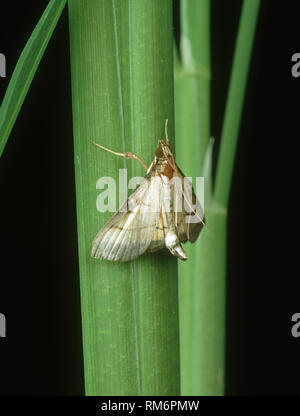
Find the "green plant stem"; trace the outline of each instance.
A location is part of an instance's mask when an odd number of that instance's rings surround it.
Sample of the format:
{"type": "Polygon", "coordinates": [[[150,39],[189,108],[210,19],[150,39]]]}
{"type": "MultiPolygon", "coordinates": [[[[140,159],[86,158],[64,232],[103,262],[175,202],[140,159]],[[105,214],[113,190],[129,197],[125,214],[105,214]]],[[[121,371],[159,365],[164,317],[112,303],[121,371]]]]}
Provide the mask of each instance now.
{"type": "Polygon", "coordinates": [[[134,151],[148,164],[152,161],[158,139],[163,137],[164,120],[169,117],[169,136],[173,137],[173,92],[172,1],[124,0],[69,0],[74,139],[78,234],[86,395],[179,395],[179,355],[177,273],[176,260],[167,252],[145,255],[130,263],[116,263],[90,258],[91,243],[95,235],[112,214],[96,212],[96,197],[101,191],[96,189],[97,178],[109,175],[117,181],[119,168],[128,168],[128,180],[133,174],[144,176],[143,168],[134,161],[128,161],[96,148],[91,144],[93,140],[118,152],[134,151]]]}
{"type": "MultiPolygon", "coordinates": [[[[194,177],[203,175],[203,167],[205,155],[209,141],[210,109],[210,26],[210,0],[182,0],[180,13],[181,23],[180,56],[180,61],[175,68],[176,159],[186,176],[194,177]]],[[[194,322],[196,318],[194,304],[198,302],[197,283],[199,279],[199,263],[198,259],[201,242],[197,241],[194,245],[187,246],[189,260],[185,263],[179,263],[180,332],[181,362],[181,386],[182,394],[191,394],[193,382],[192,376],[195,372],[194,359],[194,354],[191,354],[191,346],[198,345],[195,339],[194,322]]]]}
{"type": "MultiPolygon", "coordinates": [[[[207,225],[201,234],[194,248],[197,257],[193,259],[194,269],[183,270],[184,264],[179,271],[180,317],[180,332],[183,337],[181,344],[182,393],[196,395],[224,395],[224,382],[225,322],[225,289],[226,267],[226,233],[227,209],[234,158],[243,101],[259,4],[258,0],[244,0],[235,51],[221,142],[214,193],[205,206],[206,221],[207,225]]],[[[177,118],[177,102],[181,100],[183,111],[189,112],[187,102],[192,98],[183,94],[177,88],[176,111],[177,118]]],[[[199,115],[197,121],[200,125],[207,122],[207,116],[200,112],[202,107],[198,104],[199,115]]],[[[189,136],[185,136],[184,146],[194,132],[190,131],[189,136]]],[[[194,109],[195,103],[190,100],[190,104],[194,109]]],[[[202,169],[202,160],[197,168],[202,169]]],[[[191,147],[189,155],[194,155],[191,147]]],[[[206,22],[197,24],[207,26],[206,22]]],[[[204,47],[199,43],[198,48],[204,47]]]]}
{"type": "Polygon", "coordinates": [[[225,347],[225,329],[226,263],[227,205],[231,180],[235,151],[247,76],[258,9],[259,1],[244,0],[235,49],[232,72],[230,80],[229,95],[225,112],[226,121],[221,140],[221,149],[217,169],[216,187],[211,201],[206,210],[207,227],[200,238],[199,246],[199,278],[196,283],[195,291],[200,298],[195,302],[193,311],[197,319],[194,320],[194,340],[191,351],[194,366],[197,370],[192,373],[191,394],[212,395],[224,395],[225,347]],[[232,130],[228,131],[229,125],[232,130]]]}
{"type": "Polygon", "coordinates": [[[181,165],[189,167],[191,175],[198,176],[202,173],[203,162],[210,135],[210,118],[209,114],[210,98],[210,37],[209,33],[210,29],[209,21],[210,15],[210,0],[181,0],[181,26],[180,55],[181,65],[176,68],[175,77],[176,88],[175,92],[176,136],[178,139],[176,143],[177,158],[181,165]],[[185,103],[189,103],[188,109],[185,103]]]}

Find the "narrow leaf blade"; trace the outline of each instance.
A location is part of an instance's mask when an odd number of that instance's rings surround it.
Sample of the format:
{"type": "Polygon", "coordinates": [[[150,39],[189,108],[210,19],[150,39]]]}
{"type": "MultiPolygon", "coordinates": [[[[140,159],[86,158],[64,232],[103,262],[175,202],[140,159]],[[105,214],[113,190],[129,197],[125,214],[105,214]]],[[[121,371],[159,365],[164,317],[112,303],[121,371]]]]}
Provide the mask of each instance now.
{"type": "Polygon", "coordinates": [[[66,0],[51,0],[45,10],[33,32],[26,44],[22,52],[15,68],[8,86],[7,90],[0,108],[0,156],[1,156],[15,122],[25,98],[36,71],[59,18],[66,3],[66,0]]]}

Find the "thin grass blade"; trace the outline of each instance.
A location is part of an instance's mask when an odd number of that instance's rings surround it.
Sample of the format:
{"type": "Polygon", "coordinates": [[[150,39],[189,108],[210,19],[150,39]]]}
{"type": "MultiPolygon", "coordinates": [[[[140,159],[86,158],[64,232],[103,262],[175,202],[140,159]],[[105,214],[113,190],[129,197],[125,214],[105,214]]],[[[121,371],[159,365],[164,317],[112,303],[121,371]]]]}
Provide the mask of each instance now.
{"type": "Polygon", "coordinates": [[[8,86],[7,90],[0,108],[0,156],[1,156],[6,144],[19,112],[21,108],[29,88],[35,73],[60,16],[66,3],[66,0],[50,0],[50,1],[21,54],[15,68],[8,86]]]}
{"type": "Polygon", "coordinates": [[[230,188],[239,130],[240,125],[250,63],[252,49],[260,3],[260,0],[244,0],[241,15],[234,56],[227,100],[221,136],[221,144],[218,159],[216,175],[214,197],[216,202],[224,207],[227,206],[230,193],[230,188]]]}

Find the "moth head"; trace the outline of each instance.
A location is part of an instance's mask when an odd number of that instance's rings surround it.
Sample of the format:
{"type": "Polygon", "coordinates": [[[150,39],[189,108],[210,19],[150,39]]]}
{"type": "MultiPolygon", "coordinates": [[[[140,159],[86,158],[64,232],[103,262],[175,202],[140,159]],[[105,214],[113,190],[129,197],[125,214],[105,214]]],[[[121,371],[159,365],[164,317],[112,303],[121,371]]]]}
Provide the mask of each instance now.
{"type": "Polygon", "coordinates": [[[166,159],[173,158],[172,146],[171,145],[169,141],[165,142],[163,140],[159,140],[158,143],[158,147],[157,147],[155,155],[156,155],[157,159],[166,159]]]}
{"type": "Polygon", "coordinates": [[[166,118],[165,123],[165,133],[166,141],[162,140],[158,140],[158,146],[156,150],[155,157],[156,155],[156,160],[163,159],[163,160],[167,160],[170,165],[171,165],[174,170],[175,168],[175,163],[171,144],[169,140],[167,129],[168,121],[166,118]]]}

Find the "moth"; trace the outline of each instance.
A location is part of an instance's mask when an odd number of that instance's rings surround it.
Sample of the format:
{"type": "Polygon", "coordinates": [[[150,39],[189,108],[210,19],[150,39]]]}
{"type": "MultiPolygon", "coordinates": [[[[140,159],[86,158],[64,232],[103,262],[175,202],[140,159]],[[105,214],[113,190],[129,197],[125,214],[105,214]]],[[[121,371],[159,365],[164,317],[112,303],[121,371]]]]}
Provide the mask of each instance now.
{"type": "Polygon", "coordinates": [[[165,122],[165,140],[159,140],[154,159],[148,168],[141,158],[131,152],[123,153],[115,152],[96,143],[93,144],[104,150],[125,158],[138,160],[146,170],[146,175],[143,181],[99,232],[93,240],[91,253],[91,257],[115,261],[130,261],[140,256],[146,252],[154,252],[165,247],[175,256],[181,260],[187,260],[187,256],[180,243],[195,242],[204,224],[204,215],[203,210],[195,194],[191,183],[180,170],[175,161],[171,144],[168,137],[167,128],[168,118],[165,122]]]}

